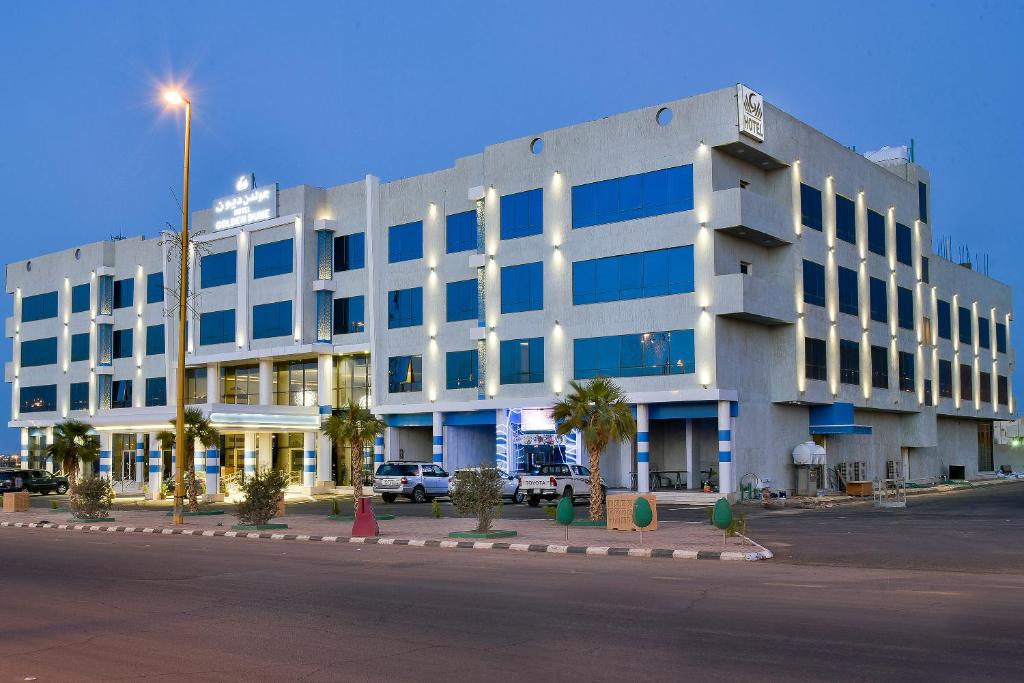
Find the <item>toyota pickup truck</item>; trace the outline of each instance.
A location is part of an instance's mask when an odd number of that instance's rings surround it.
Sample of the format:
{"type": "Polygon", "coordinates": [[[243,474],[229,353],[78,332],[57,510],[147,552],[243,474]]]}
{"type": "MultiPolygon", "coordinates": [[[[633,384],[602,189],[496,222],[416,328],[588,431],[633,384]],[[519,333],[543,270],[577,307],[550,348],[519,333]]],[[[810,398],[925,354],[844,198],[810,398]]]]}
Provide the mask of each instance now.
{"type": "MultiPolygon", "coordinates": [[[[532,473],[519,475],[519,489],[526,496],[528,504],[532,507],[537,507],[542,499],[549,501],[565,496],[573,499],[590,497],[590,469],[579,465],[557,464],[543,464],[532,473]]],[[[602,482],[600,494],[604,497],[607,489],[602,482]]]]}

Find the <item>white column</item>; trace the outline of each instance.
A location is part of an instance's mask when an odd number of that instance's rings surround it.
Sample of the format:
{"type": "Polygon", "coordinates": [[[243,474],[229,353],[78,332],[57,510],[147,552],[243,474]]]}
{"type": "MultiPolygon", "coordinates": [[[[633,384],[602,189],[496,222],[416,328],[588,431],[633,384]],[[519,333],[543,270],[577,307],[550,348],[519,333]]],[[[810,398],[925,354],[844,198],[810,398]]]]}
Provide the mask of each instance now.
{"type": "Polygon", "coordinates": [[[260,405],[269,405],[273,404],[273,363],[271,359],[262,358],[259,362],[259,401],[260,405]]]}
{"type": "Polygon", "coordinates": [[[135,435],[136,440],[135,461],[135,479],[141,490],[145,480],[145,434],[140,432],[135,435]]]}
{"type": "Polygon", "coordinates": [[[29,467],[29,428],[23,427],[20,431],[20,468],[24,469],[29,467]]]}
{"type": "Polygon", "coordinates": [[[195,439],[193,444],[194,460],[194,468],[197,478],[202,478],[205,476],[206,454],[204,448],[205,448],[199,440],[195,439]]]}
{"type": "Polygon", "coordinates": [[[45,448],[53,444],[53,427],[49,426],[44,429],[44,440],[43,445],[45,457],[45,469],[52,474],[54,471],[54,463],[53,456],[48,454],[45,448]]]}
{"type": "Polygon", "coordinates": [[[316,470],[316,432],[306,431],[303,435],[303,487],[311,489],[315,486],[316,470]]]}
{"type": "Polygon", "coordinates": [[[220,376],[218,363],[211,363],[207,365],[206,385],[207,393],[207,403],[217,403],[221,402],[220,391],[220,376]]]}
{"type": "Polygon", "coordinates": [[[699,474],[696,470],[698,466],[694,459],[693,440],[693,426],[692,419],[685,419],[685,459],[687,474],[687,489],[691,491],[697,489],[697,475],[699,474]]]}
{"type": "Polygon", "coordinates": [[[733,484],[732,457],[733,448],[731,406],[730,401],[718,401],[718,408],[719,471],[719,492],[726,495],[733,494],[735,490],[733,484]]]}
{"type": "Polygon", "coordinates": [[[244,465],[244,475],[249,476],[256,473],[257,452],[256,449],[256,433],[251,431],[246,431],[243,435],[244,465]]]}
{"type": "Polygon", "coordinates": [[[258,436],[257,463],[257,469],[261,470],[271,468],[273,463],[272,446],[272,432],[260,432],[258,436]]]}
{"type": "Polygon", "coordinates": [[[205,466],[206,500],[219,500],[220,492],[220,455],[218,447],[211,447],[206,451],[205,466]]]}
{"type": "Polygon", "coordinates": [[[384,434],[376,436],[373,449],[374,456],[373,460],[375,464],[382,463],[384,462],[384,434]]]}
{"type": "MultiPolygon", "coordinates": [[[[331,415],[334,395],[334,377],[333,356],[329,354],[318,354],[318,399],[319,411],[322,421],[331,415]]],[[[322,434],[316,435],[317,448],[315,483],[329,486],[333,485],[331,474],[331,464],[333,453],[332,444],[329,438],[322,434]]]]}
{"type": "Polygon", "coordinates": [[[331,473],[332,469],[333,449],[331,440],[326,435],[320,434],[317,438],[317,474],[316,472],[317,485],[322,485],[333,489],[334,483],[331,473]]]}
{"type": "Polygon", "coordinates": [[[444,452],[443,429],[443,413],[437,411],[432,413],[432,459],[434,464],[439,466],[444,467],[444,452]]]}
{"type": "Polygon", "coordinates": [[[636,404],[637,420],[637,492],[642,493],[648,493],[650,480],[649,473],[649,410],[647,404],[636,404]]]}
{"type": "Polygon", "coordinates": [[[163,473],[162,464],[162,452],[155,432],[149,433],[149,452],[148,456],[149,474],[149,499],[154,500],[160,499],[160,493],[163,485],[162,478],[163,473]]]}
{"type": "Polygon", "coordinates": [[[100,442],[100,477],[111,479],[112,461],[112,433],[107,431],[99,432],[100,442]]]}

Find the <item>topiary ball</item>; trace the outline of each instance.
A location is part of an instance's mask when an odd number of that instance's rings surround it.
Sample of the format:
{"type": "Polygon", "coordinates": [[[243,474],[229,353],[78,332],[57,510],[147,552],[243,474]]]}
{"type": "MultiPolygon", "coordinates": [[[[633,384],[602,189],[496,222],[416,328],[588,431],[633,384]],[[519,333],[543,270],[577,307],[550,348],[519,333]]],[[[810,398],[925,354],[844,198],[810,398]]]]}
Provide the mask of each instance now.
{"type": "Polygon", "coordinates": [[[713,508],[712,519],[712,523],[718,528],[724,530],[728,528],[732,522],[733,516],[731,506],[726,498],[720,498],[715,504],[713,508]]]}

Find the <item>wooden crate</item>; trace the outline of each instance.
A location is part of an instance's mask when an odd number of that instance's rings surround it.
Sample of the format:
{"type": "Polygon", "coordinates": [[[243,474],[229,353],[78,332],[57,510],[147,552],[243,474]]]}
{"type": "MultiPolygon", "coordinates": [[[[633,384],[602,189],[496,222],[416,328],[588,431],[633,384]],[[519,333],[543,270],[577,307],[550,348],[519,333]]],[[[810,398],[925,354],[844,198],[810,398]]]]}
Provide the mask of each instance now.
{"type": "Polygon", "coordinates": [[[3,496],[3,512],[27,512],[29,509],[30,492],[15,492],[13,493],[5,493],[3,496]]]}
{"type": "Polygon", "coordinates": [[[638,530],[633,521],[633,504],[640,497],[646,498],[652,509],[652,522],[644,531],[658,530],[656,498],[654,494],[632,494],[616,494],[607,496],[606,508],[607,528],[611,530],[619,530],[634,531],[638,530]]]}
{"type": "Polygon", "coordinates": [[[872,496],[872,482],[869,480],[859,480],[855,481],[848,481],[846,484],[846,495],[860,497],[868,497],[872,496]]]}

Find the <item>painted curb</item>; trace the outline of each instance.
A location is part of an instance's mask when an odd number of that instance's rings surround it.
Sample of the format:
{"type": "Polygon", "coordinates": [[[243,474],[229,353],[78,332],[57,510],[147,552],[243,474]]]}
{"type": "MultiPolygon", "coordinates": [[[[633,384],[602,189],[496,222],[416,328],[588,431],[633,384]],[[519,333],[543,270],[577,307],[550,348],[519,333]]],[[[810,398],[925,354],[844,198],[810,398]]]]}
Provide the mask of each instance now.
{"type": "Polygon", "coordinates": [[[346,543],[362,545],[379,545],[482,550],[504,550],[516,552],[595,556],[613,556],[670,559],[684,559],[734,561],[754,561],[771,559],[774,555],[771,551],[744,536],[757,550],[749,551],[699,551],[665,548],[628,548],[597,546],[579,546],[548,544],[535,544],[462,540],[404,539],[369,537],[351,537],[305,534],[254,532],[247,531],[145,527],[107,526],[79,524],[29,523],[23,522],[0,522],[0,528],[36,528],[79,531],[98,531],[114,533],[145,533],[152,534],[318,542],[323,543],[346,543]]]}

